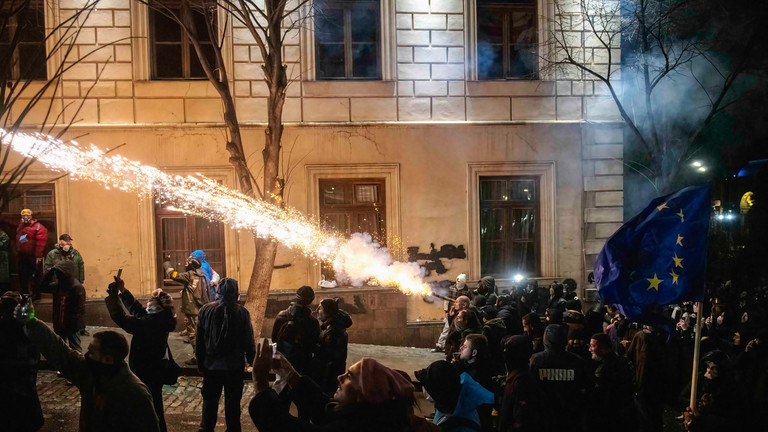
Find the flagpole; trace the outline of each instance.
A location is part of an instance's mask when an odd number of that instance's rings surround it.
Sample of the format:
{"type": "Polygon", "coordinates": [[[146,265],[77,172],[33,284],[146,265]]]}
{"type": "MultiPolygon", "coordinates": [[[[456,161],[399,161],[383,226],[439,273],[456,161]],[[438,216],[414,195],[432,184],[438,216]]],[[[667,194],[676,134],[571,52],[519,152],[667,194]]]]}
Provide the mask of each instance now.
{"type": "Polygon", "coordinates": [[[697,387],[700,349],[703,308],[703,303],[700,301],[696,303],[698,311],[697,313],[695,329],[695,337],[693,361],[690,402],[690,408],[693,409],[696,407],[697,397],[697,387]]]}

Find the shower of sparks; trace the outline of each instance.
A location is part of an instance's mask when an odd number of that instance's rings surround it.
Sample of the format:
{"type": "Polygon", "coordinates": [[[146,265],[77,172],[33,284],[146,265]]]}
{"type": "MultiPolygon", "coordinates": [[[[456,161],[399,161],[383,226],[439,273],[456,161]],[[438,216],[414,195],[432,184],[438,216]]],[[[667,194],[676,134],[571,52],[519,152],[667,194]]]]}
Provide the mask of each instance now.
{"type": "Polygon", "coordinates": [[[106,187],[134,193],[145,199],[150,199],[184,213],[219,221],[236,229],[251,230],[256,236],[273,239],[290,248],[300,250],[311,260],[332,262],[338,280],[359,286],[373,278],[378,285],[394,286],[407,294],[430,295],[432,290],[423,281],[424,269],[413,263],[394,262],[387,250],[372,240],[369,234],[355,234],[348,241],[340,234],[327,230],[318,222],[289,207],[282,208],[273,204],[241,194],[199,174],[192,176],[169,175],[157,169],[117,155],[109,155],[93,145],[84,146],[74,141],[65,142],[40,133],[21,133],[9,134],[0,127],[0,141],[25,156],[35,159],[52,170],[69,173],[71,179],[92,181],[106,187]]]}

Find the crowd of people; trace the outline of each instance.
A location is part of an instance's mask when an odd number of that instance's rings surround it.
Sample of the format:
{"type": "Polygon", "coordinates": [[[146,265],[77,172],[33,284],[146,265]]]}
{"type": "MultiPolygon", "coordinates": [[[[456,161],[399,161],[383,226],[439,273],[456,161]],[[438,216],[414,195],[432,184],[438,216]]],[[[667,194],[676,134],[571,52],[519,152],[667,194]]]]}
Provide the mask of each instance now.
{"type": "MultiPolygon", "coordinates": [[[[195,364],[203,376],[201,431],[214,431],[220,399],[223,391],[226,430],[239,432],[245,372],[250,365],[255,393],[247,409],[258,431],[482,431],[592,431],[615,430],[661,431],[665,406],[679,409],[680,428],[690,431],[729,430],[760,430],[768,419],[768,360],[766,316],[768,309],[768,284],[740,288],[728,283],[712,291],[701,311],[693,304],[670,305],[664,310],[670,324],[651,327],[629,321],[616,305],[584,305],[576,294],[576,284],[571,279],[540,288],[534,279],[501,290],[492,277],[483,277],[473,290],[461,274],[446,298],[445,325],[434,351],[444,352],[446,358],[417,371],[394,370],[369,357],[347,367],[348,330],[353,321],[338,299],[325,298],[315,305],[315,291],[309,286],[300,287],[289,307],[277,314],[270,339],[255,343],[249,312],[238,303],[239,291],[237,280],[211,277],[205,266],[205,254],[193,253],[182,272],[171,271],[174,278],[182,282],[181,310],[195,354],[195,364]],[[701,370],[694,407],[688,407],[697,315],[701,313],[701,370]],[[420,412],[416,403],[417,385],[434,404],[434,412],[420,412]]],[[[119,331],[98,331],[83,355],[71,335],[76,329],[74,321],[57,324],[54,310],[54,330],[23,313],[20,294],[6,291],[0,304],[0,411],[12,431],[37,431],[44,422],[35,384],[40,353],[81,393],[80,431],[166,431],[162,387],[176,382],[179,372],[168,344],[168,336],[178,325],[173,298],[161,289],[154,290],[144,305],[135,298],[118,277],[107,289],[106,306],[115,324],[133,336],[130,345],[119,331]]],[[[76,287],[79,283],[75,261],[63,260],[53,264],[56,286],[76,287]]],[[[61,307],[64,311],[71,302],[65,299],[61,307]]]]}

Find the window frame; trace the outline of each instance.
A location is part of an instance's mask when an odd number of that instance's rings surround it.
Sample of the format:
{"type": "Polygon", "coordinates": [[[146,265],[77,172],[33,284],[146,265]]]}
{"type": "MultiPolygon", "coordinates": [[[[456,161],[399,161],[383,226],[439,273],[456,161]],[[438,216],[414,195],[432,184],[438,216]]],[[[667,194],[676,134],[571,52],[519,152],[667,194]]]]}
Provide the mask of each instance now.
{"type": "MultiPolygon", "coordinates": [[[[301,62],[303,71],[301,79],[305,82],[332,83],[352,82],[356,83],[365,82],[395,82],[397,65],[396,58],[396,37],[395,0],[379,0],[379,57],[380,79],[316,79],[316,57],[314,19],[307,20],[306,25],[300,27],[299,31],[300,35],[301,62]]],[[[313,12],[311,2],[302,7],[302,16],[311,16],[313,12]]]]}
{"type": "MultiPolygon", "coordinates": [[[[199,60],[189,37],[180,29],[180,42],[159,42],[155,40],[153,31],[155,15],[161,13],[152,9],[145,5],[147,18],[147,24],[146,31],[148,47],[147,52],[149,67],[149,74],[148,79],[152,81],[197,81],[208,80],[207,76],[191,77],[192,61],[199,60]],[[182,77],[157,77],[157,60],[156,47],[158,44],[163,45],[180,45],[181,51],[182,77]]],[[[214,17],[215,27],[214,31],[220,33],[220,18],[221,12],[216,5],[216,16],[214,17]]],[[[185,14],[184,9],[179,8],[178,11],[181,15],[182,20],[187,20],[192,19],[185,14]]],[[[200,41],[204,45],[213,45],[212,41],[200,41]]]]}
{"type": "MultiPolygon", "coordinates": [[[[382,79],[382,51],[381,12],[380,1],[369,0],[363,1],[328,0],[324,3],[331,9],[343,10],[344,28],[344,61],[345,77],[317,77],[318,73],[318,63],[314,62],[314,71],[317,81],[378,81],[382,79]],[[352,10],[359,7],[363,3],[367,8],[377,12],[375,49],[376,53],[376,77],[353,77],[353,47],[354,43],[352,39],[352,10]]],[[[314,42],[314,50],[317,51],[320,44],[315,33],[314,42]]],[[[314,7],[319,7],[317,1],[314,7]]],[[[314,18],[313,22],[317,20],[318,18],[314,18]]],[[[317,17],[317,12],[316,10],[315,17],[317,17]]]]}
{"type": "Polygon", "coordinates": [[[546,42],[551,31],[552,19],[555,15],[554,3],[541,0],[536,0],[537,37],[538,75],[536,79],[479,79],[477,63],[478,59],[477,40],[477,0],[466,0],[465,5],[464,23],[465,33],[465,75],[468,81],[473,81],[481,83],[490,82],[504,82],[511,83],[537,81],[552,80],[555,76],[553,70],[545,68],[547,62],[552,61],[554,56],[554,51],[552,45],[546,42]]]}
{"type": "MultiPolygon", "coordinates": [[[[491,209],[502,208],[506,210],[533,210],[534,222],[534,229],[532,235],[532,239],[524,242],[519,240],[513,235],[504,239],[507,255],[501,259],[508,262],[509,256],[513,254],[516,243],[533,243],[533,249],[535,270],[533,274],[527,274],[530,276],[541,276],[541,244],[540,225],[541,221],[540,206],[540,180],[538,176],[524,175],[515,175],[503,176],[493,175],[489,176],[481,175],[478,181],[478,192],[479,209],[481,213],[480,224],[482,230],[482,209],[491,209]],[[527,201],[501,200],[483,200],[480,196],[480,188],[484,181],[493,181],[495,180],[503,180],[508,182],[511,180],[530,180],[534,182],[534,190],[535,200],[532,202],[527,201]]],[[[511,272],[519,269],[505,268],[502,273],[482,272],[484,258],[482,254],[483,250],[482,243],[482,236],[481,234],[480,247],[480,266],[483,277],[488,275],[503,279],[508,278],[511,272]]],[[[506,225],[510,226],[508,218],[506,225]]],[[[514,233],[514,229],[508,231],[514,233]]],[[[507,218],[511,217],[508,212],[507,218]]]]}
{"type": "MultiPolygon", "coordinates": [[[[47,37],[49,24],[48,20],[49,14],[46,10],[46,0],[37,0],[34,5],[30,2],[30,9],[41,15],[42,20],[41,25],[42,40],[32,42],[19,39],[10,57],[10,69],[7,79],[13,81],[46,81],[48,78],[48,56],[49,42],[47,37]],[[27,46],[37,46],[43,49],[42,66],[42,77],[28,76],[22,76],[22,70],[19,49],[22,45],[27,46]]],[[[5,23],[9,38],[7,45],[10,47],[12,37],[19,26],[18,19],[18,14],[13,15],[9,15],[6,23],[5,23]]],[[[6,44],[0,41],[0,45],[6,44]]]]}
{"type": "MultiPolygon", "coordinates": [[[[536,5],[528,5],[513,3],[499,3],[489,2],[481,5],[478,1],[476,7],[476,17],[480,15],[479,10],[482,6],[497,16],[501,15],[502,21],[502,77],[480,78],[480,70],[476,64],[478,80],[483,81],[490,81],[499,80],[510,81],[514,80],[519,81],[528,81],[539,80],[540,68],[538,62],[534,74],[530,76],[514,76],[510,75],[512,70],[511,47],[511,29],[512,13],[516,11],[525,10],[531,11],[534,15],[534,28],[533,32],[536,38],[533,42],[534,47],[538,45],[539,23],[537,18],[537,10],[536,5]]],[[[477,35],[477,23],[475,29],[477,35]]],[[[478,43],[476,38],[476,47],[478,43]]]]}

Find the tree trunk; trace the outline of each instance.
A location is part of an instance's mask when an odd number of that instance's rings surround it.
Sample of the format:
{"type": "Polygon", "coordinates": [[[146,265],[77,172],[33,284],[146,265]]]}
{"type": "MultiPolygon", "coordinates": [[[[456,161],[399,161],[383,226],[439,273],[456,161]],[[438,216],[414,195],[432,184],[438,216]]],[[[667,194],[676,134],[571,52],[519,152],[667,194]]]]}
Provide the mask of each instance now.
{"type": "MultiPolygon", "coordinates": [[[[269,49],[263,65],[265,80],[269,89],[269,96],[267,102],[268,124],[265,130],[265,146],[262,152],[264,167],[263,190],[264,200],[283,207],[284,179],[280,178],[279,161],[283,129],[282,114],[288,82],[286,72],[282,60],[282,42],[281,19],[271,19],[266,36],[269,49]]],[[[268,297],[278,244],[274,240],[255,238],[255,260],[247,294],[246,307],[250,311],[255,337],[259,337],[265,316],[268,297]]],[[[285,3],[267,0],[267,16],[272,17],[282,17],[285,3]]]]}

